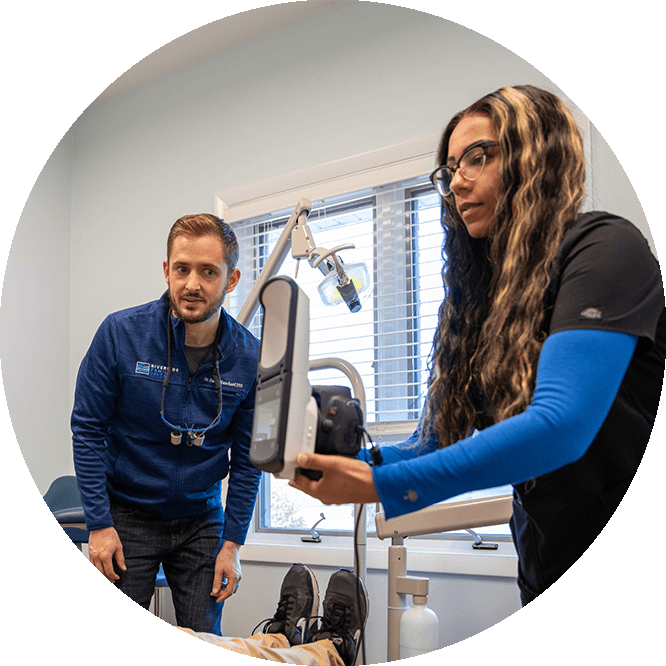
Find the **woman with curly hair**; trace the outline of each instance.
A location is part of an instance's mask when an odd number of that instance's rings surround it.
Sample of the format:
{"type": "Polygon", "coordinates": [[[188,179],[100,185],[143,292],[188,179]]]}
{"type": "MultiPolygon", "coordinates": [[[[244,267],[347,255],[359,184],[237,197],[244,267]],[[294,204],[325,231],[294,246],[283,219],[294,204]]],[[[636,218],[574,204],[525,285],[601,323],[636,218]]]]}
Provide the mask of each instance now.
{"type": "Polygon", "coordinates": [[[518,581],[524,605],[554,583],[588,548],[613,514],[634,476],[648,442],[660,396],[666,352],[666,317],[660,269],[644,238],[630,222],[604,212],[579,213],[584,196],[585,165],[582,138],[573,118],[558,96],[530,85],[498,89],[455,116],[443,132],[438,152],[438,167],[430,178],[442,196],[444,298],[433,345],[426,405],[417,431],[405,444],[381,447],[382,463],[371,466],[366,451],[360,460],[303,453],[299,466],[324,471],[319,482],[298,475],[291,484],[327,503],[381,501],[389,519],[470,491],[513,484],[514,496],[511,530],[520,561],[518,581]]]}

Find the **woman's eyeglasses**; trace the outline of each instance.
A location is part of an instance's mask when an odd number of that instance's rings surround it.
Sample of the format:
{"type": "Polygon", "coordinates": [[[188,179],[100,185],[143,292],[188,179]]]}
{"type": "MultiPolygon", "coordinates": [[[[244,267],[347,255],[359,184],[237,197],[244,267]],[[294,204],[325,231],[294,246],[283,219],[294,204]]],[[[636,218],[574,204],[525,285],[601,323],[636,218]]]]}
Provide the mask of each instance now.
{"type": "Polygon", "coordinates": [[[461,175],[466,179],[472,181],[478,178],[483,171],[488,155],[488,148],[499,144],[493,141],[481,141],[468,147],[460,158],[455,166],[444,165],[439,167],[432,172],[429,179],[443,198],[452,192],[450,186],[456,171],[460,170],[461,175]]]}

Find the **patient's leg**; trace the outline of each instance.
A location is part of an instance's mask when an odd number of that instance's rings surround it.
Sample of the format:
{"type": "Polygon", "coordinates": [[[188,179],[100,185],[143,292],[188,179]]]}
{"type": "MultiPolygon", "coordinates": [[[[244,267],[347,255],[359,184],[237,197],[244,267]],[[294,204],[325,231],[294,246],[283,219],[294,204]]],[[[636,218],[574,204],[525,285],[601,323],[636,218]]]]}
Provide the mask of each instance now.
{"type": "Polygon", "coordinates": [[[286,637],[282,634],[269,634],[259,633],[247,639],[222,637],[212,634],[202,633],[178,627],[183,631],[211,644],[242,654],[253,657],[282,663],[299,664],[306,666],[345,666],[331,640],[323,640],[312,643],[292,647],[286,637]]]}

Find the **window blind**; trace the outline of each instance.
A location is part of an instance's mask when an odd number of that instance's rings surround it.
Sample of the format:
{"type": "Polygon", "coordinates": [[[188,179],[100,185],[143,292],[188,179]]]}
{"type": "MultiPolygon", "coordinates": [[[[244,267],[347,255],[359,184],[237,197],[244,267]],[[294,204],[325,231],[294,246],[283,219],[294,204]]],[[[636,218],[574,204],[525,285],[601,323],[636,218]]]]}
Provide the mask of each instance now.
{"type": "MultiPolygon", "coordinates": [[[[316,201],[307,222],[317,246],[329,249],[352,242],[355,249],[342,250],[338,255],[345,264],[364,262],[372,278],[372,290],[363,302],[360,312],[351,313],[344,303],[329,307],[323,303],[316,288],[325,277],[322,272],[301,260],[296,281],[310,299],[310,358],[339,357],[355,366],[365,386],[368,424],[417,420],[421,412],[428,374],[428,361],[443,291],[441,280],[442,229],[440,223],[440,200],[425,176],[316,201]]],[[[232,316],[237,315],[252,285],[256,280],[292,211],[290,208],[231,223],[240,243],[240,268],[242,277],[239,287],[230,295],[227,306],[232,316]]],[[[332,369],[311,372],[311,384],[348,385],[347,378],[332,369]]],[[[278,274],[295,276],[297,262],[289,254],[278,274]]],[[[261,337],[261,314],[260,310],[248,327],[257,337],[261,337]]]]}

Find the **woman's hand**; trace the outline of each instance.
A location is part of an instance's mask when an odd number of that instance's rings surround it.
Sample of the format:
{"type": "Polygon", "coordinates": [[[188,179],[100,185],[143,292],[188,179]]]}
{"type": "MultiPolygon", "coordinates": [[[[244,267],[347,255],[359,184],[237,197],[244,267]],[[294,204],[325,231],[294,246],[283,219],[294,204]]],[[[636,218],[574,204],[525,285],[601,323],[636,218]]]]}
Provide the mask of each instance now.
{"type": "Polygon", "coordinates": [[[325,455],[310,453],[299,453],[296,458],[296,463],[300,468],[320,471],[324,474],[321,479],[314,481],[296,472],[294,479],[289,482],[290,486],[298,489],[328,505],[333,504],[362,504],[378,502],[379,498],[373,480],[372,469],[366,463],[356,459],[341,456],[325,455]]]}

